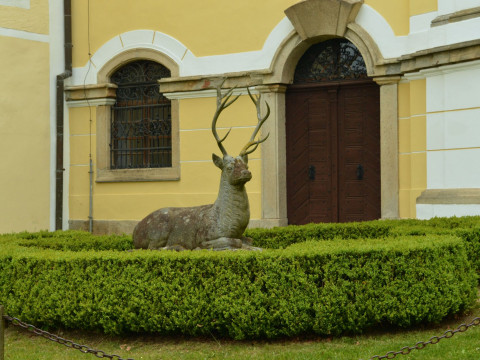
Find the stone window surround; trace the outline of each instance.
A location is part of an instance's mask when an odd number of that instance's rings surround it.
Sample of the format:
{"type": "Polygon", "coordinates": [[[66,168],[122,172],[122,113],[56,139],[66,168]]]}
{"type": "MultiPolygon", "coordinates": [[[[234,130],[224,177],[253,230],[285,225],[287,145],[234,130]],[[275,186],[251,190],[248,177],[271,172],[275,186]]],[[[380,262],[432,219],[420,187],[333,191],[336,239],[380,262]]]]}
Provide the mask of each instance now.
{"type": "Polygon", "coordinates": [[[96,106],[96,182],[131,182],[154,181],[175,181],[180,179],[179,110],[178,100],[171,100],[172,144],[172,167],[164,168],[132,169],[110,169],[110,152],[109,148],[111,119],[111,107],[115,102],[117,85],[109,83],[111,74],[125,64],[135,60],[151,60],[162,64],[171,71],[172,76],[178,76],[179,72],[178,65],[164,54],[148,49],[135,49],[126,51],[111,59],[98,73],[96,85],[66,87],[66,100],[69,107],[90,106],[96,106]]]}

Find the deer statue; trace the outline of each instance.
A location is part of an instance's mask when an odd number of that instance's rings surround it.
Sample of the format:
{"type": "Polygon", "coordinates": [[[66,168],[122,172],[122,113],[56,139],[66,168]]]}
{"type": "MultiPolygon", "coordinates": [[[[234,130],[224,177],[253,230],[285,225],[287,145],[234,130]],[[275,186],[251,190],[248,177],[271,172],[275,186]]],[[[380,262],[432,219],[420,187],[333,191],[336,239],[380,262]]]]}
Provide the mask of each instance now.
{"type": "Polygon", "coordinates": [[[217,88],[217,108],[213,117],[212,126],[212,132],[223,157],[212,154],[213,163],[222,171],[218,196],[213,204],[194,207],[170,208],[164,208],[154,211],[137,224],[133,233],[134,248],[176,250],[212,249],[217,250],[240,249],[257,250],[252,245],[251,239],[244,237],[243,234],[249,222],[250,214],[248,198],[245,185],[253,177],[248,168],[248,155],[255,151],[259,145],[267,139],[269,134],[263,138],[255,140],[261,127],[267,119],[270,113],[270,108],[267,102],[267,114],[262,118],[260,108],[260,96],[253,96],[248,88],[247,89],[250,98],[256,106],[258,122],[250,139],[236,158],[229,155],[222,144],[231,131],[231,127],[223,138],[219,137],[216,127],[218,118],[222,111],[236,101],[240,95],[231,99],[234,88],[222,95],[221,88],[225,80],[217,88]]]}

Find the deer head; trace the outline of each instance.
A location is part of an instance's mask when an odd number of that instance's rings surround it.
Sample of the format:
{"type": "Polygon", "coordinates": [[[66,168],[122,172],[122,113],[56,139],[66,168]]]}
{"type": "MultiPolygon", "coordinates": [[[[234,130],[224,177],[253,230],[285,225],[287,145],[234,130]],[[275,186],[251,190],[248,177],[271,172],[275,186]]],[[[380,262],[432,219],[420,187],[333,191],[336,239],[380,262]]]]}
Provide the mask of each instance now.
{"type": "Polygon", "coordinates": [[[256,106],[258,121],[250,139],[243,148],[238,156],[234,158],[228,154],[222,143],[227,137],[232,129],[230,128],[224,137],[220,138],[216,129],[218,118],[221,112],[236,101],[240,95],[238,95],[231,100],[231,97],[235,88],[232,88],[223,95],[221,91],[221,88],[225,80],[217,87],[217,108],[212,121],[212,132],[219,148],[223,156],[222,158],[212,153],[212,159],[215,165],[222,170],[222,179],[226,180],[232,185],[242,185],[249,181],[252,177],[251,173],[248,169],[248,155],[254,152],[260,144],[267,140],[269,133],[262,139],[255,140],[261,127],[268,117],[270,113],[270,108],[267,102],[267,114],[263,117],[261,116],[260,101],[260,96],[253,96],[247,86],[247,91],[250,98],[256,106]]]}

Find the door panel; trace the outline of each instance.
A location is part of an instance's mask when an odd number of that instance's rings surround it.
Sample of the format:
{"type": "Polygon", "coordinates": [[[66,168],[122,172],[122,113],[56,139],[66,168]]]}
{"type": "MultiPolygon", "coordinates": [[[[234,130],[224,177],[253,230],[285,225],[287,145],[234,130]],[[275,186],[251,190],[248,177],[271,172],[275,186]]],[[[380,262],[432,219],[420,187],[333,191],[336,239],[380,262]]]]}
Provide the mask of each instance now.
{"type": "Polygon", "coordinates": [[[302,224],[310,222],[334,222],[370,220],[380,218],[380,164],[379,125],[379,88],[373,81],[344,84],[310,86],[306,87],[292,85],[288,90],[286,99],[287,163],[287,204],[289,224],[302,224]],[[312,167],[315,173],[312,177],[312,167]]]}

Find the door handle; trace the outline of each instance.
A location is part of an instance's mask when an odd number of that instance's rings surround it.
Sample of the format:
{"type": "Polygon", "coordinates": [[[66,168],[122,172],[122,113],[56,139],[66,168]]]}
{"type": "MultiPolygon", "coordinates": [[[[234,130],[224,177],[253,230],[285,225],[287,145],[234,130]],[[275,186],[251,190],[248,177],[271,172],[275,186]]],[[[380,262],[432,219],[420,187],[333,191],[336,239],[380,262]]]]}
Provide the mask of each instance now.
{"type": "Polygon", "coordinates": [[[358,180],[363,180],[364,174],[364,169],[362,165],[360,163],[357,167],[356,173],[357,179],[358,180]]]}
{"type": "Polygon", "coordinates": [[[315,166],[311,165],[310,165],[308,169],[308,176],[309,180],[315,180],[315,176],[316,172],[315,166]]]}

